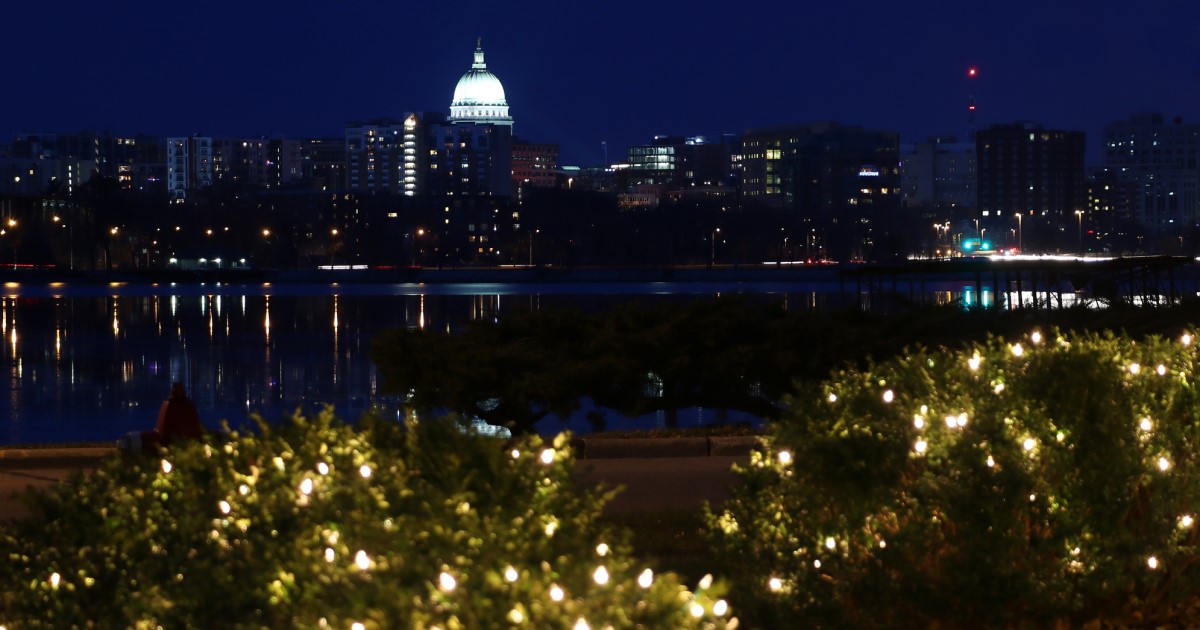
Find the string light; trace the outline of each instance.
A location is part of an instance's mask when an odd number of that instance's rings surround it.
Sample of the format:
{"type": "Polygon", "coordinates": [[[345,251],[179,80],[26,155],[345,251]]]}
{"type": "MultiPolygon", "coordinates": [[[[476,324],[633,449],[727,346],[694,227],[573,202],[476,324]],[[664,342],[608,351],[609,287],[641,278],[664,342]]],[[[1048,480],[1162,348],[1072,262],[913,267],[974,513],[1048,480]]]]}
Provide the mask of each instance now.
{"type": "Polygon", "coordinates": [[[508,618],[512,623],[517,624],[521,624],[524,620],[524,616],[522,612],[517,608],[513,608],[509,613],[508,618]]]}
{"type": "Polygon", "coordinates": [[[1189,528],[1193,525],[1194,521],[1192,515],[1184,515],[1179,519],[1179,523],[1182,528],[1189,528]]]}
{"type": "Polygon", "coordinates": [[[1033,331],[1030,336],[1032,343],[1036,344],[1040,344],[1042,341],[1042,334],[1038,331],[1033,331]]]}
{"type": "Polygon", "coordinates": [[[981,362],[981,358],[979,354],[975,353],[968,361],[968,366],[971,371],[976,371],[979,369],[981,362]]]}
{"type": "Polygon", "coordinates": [[[647,567],[639,576],[637,580],[639,586],[645,589],[650,587],[653,582],[653,571],[647,567]]]}
{"type": "Polygon", "coordinates": [[[928,447],[927,442],[923,439],[918,439],[914,445],[914,450],[918,453],[924,453],[928,447]]]}
{"type": "Polygon", "coordinates": [[[711,588],[713,582],[713,578],[712,574],[706,574],[698,583],[698,590],[706,590],[711,588]]]}
{"type": "Polygon", "coordinates": [[[1192,342],[1192,337],[1189,333],[1184,333],[1181,338],[1181,341],[1184,346],[1189,346],[1192,342]]]}
{"type": "Polygon", "coordinates": [[[1158,559],[1154,556],[1150,556],[1147,560],[1147,566],[1153,570],[1158,568],[1159,564],[1158,559]]]}
{"type": "Polygon", "coordinates": [[[219,507],[220,511],[224,514],[228,514],[231,512],[231,508],[230,504],[226,501],[223,500],[219,502],[219,507]]]}
{"type": "Polygon", "coordinates": [[[1156,369],[1157,374],[1161,376],[1165,376],[1167,372],[1166,366],[1162,364],[1159,364],[1156,369]]]}
{"type": "Polygon", "coordinates": [[[606,568],[602,565],[597,568],[593,574],[593,579],[597,584],[602,586],[608,583],[610,577],[606,568]]]}
{"type": "Polygon", "coordinates": [[[1148,432],[1152,430],[1152,420],[1148,417],[1144,417],[1141,421],[1139,425],[1142,431],[1148,432]]]}
{"type": "Polygon", "coordinates": [[[330,469],[327,463],[323,462],[319,462],[317,466],[317,469],[320,475],[327,475],[330,469]]]}
{"type": "Polygon", "coordinates": [[[368,465],[365,464],[360,467],[359,472],[360,476],[365,479],[370,478],[372,474],[372,468],[368,465]]]}
{"type": "Polygon", "coordinates": [[[776,592],[782,590],[782,582],[780,578],[776,577],[771,577],[768,581],[768,585],[771,591],[776,592]]]}
{"type": "Polygon", "coordinates": [[[518,579],[519,575],[513,566],[508,566],[505,571],[505,579],[509,582],[514,582],[518,579]]]}
{"type": "Polygon", "coordinates": [[[456,587],[457,583],[455,578],[446,572],[442,572],[439,576],[439,588],[444,592],[452,592],[456,587]]]}
{"type": "Polygon", "coordinates": [[[828,396],[828,401],[829,403],[833,403],[837,401],[838,399],[837,395],[834,393],[830,393],[828,396]]]}
{"type": "Polygon", "coordinates": [[[596,552],[598,556],[603,557],[609,553],[610,549],[608,545],[604,543],[600,543],[596,548],[596,552]]]}
{"type": "Polygon", "coordinates": [[[161,462],[161,468],[164,474],[169,474],[172,470],[172,464],[167,460],[163,459],[161,462]]]}
{"type": "Polygon", "coordinates": [[[584,618],[580,617],[577,621],[572,630],[590,630],[590,626],[584,618]]]}
{"type": "Polygon", "coordinates": [[[836,540],[832,537],[827,537],[825,541],[825,547],[830,550],[833,550],[836,546],[836,540]]]}
{"type": "Polygon", "coordinates": [[[543,450],[540,456],[541,462],[547,465],[553,463],[555,457],[555,453],[553,449],[548,448],[543,450]]]}
{"type": "Polygon", "coordinates": [[[358,568],[363,571],[367,571],[370,566],[370,560],[367,554],[364,550],[359,550],[356,554],[355,559],[355,563],[358,568]]]}
{"type": "Polygon", "coordinates": [[[894,392],[890,389],[885,391],[884,391],[882,396],[883,402],[888,403],[892,403],[894,399],[894,392]]]}
{"type": "Polygon", "coordinates": [[[313,482],[311,478],[306,477],[301,483],[299,488],[301,493],[304,495],[310,495],[313,490],[313,482]]]}
{"type": "Polygon", "coordinates": [[[549,595],[552,600],[556,602],[560,602],[564,599],[565,595],[564,591],[557,584],[553,584],[549,591],[549,595]]]}
{"type": "Polygon", "coordinates": [[[1016,343],[1011,346],[1011,351],[1014,357],[1021,357],[1024,353],[1024,349],[1020,343],[1016,343]]]}
{"type": "Polygon", "coordinates": [[[788,451],[785,450],[778,453],[778,458],[781,464],[785,466],[790,464],[792,461],[792,454],[788,451]]]}
{"type": "Polygon", "coordinates": [[[336,556],[334,549],[326,547],[324,554],[325,560],[330,563],[335,562],[336,556]]]}
{"type": "Polygon", "coordinates": [[[1140,370],[1140,365],[1137,363],[1132,363],[1128,366],[1128,370],[1131,374],[1135,375],[1139,374],[1140,370]]]}
{"type": "Polygon", "coordinates": [[[699,618],[703,617],[705,610],[700,604],[693,602],[690,607],[690,614],[695,618],[699,618]]]}
{"type": "Polygon", "coordinates": [[[914,417],[913,423],[916,428],[919,429],[923,428],[925,422],[923,417],[915,414],[914,417]]]}
{"type": "Polygon", "coordinates": [[[728,611],[728,605],[726,601],[721,599],[714,603],[712,611],[714,615],[720,617],[725,615],[728,611]]]}
{"type": "Polygon", "coordinates": [[[1170,461],[1165,457],[1159,457],[1157,461],[1157,465],[1160,471],[1165,472],[1171,467],[1170,461]]]}
{"type": "Polygon", "coordinates": [[[510,454],[513,460],[519,459],[520,455],[520,451],[517,449],[513,449],[510,454]]]}
{"type": "Polygon", "coordinates": [[[986,465],[990,468],[995,466],[995,462],[993,456],[989,455],[988,456],[986,461],[986,465]]]}
{"type": "Polygon", "coordinates": [[[60,574],[54,571],[49,578],[49,582],[52,587],[56,589],[58,588],[60,584],[61,578],[60,574]]]}

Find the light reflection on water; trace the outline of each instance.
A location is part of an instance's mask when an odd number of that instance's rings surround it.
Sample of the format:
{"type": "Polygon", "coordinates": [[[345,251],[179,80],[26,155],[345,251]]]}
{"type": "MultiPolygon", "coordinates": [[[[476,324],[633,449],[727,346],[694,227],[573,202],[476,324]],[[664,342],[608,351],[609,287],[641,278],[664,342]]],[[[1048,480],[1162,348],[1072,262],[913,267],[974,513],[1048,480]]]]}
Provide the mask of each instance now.
{"type": "MultiPolygon", "coordinates": [[[[0,444],[94,441],[112,440],[128,431],[150,428],[172,381],[182,381],[211,428],[225,418],[237,428],[255,411],[271,422],[298,408],[310,411],[325,403],[333,404],[343,418],[354,419],[376,404],[394,409],[398,400],[380,395],[380,377],[369,357],[369,342],[377,332],[398,327],[451,330],[469,320],[493,320],[508,314],[567,306],[589,311],[636,299],[646,302],[692,300],[739,292],[768,295],[791,309],[825,308],[836,297],[825,287],[762,283],[750,285],[645,283],[569,285],[470,284],[458,285],[228,285],[8,286],[0,298],[0,331],[11,390],[0,408],[0,444]]],[[[622,419],[609,417],[609,430],[660,424],[663,418],[622,419]]],[[[712,421],[708,410],[692,410],[678,414],[683,427],[712,421]]],[[[961,287],[931,292],[936,303],[966,299],[961,287]]],[[[567,422],[571,429],[585,433],[591,427],[580,418],[567,422]]],[[[565,426],[555,419],[541,427],[550,434],[565,426]]],[[[731,422],[747,419],[730,413],[731,422]]]]}

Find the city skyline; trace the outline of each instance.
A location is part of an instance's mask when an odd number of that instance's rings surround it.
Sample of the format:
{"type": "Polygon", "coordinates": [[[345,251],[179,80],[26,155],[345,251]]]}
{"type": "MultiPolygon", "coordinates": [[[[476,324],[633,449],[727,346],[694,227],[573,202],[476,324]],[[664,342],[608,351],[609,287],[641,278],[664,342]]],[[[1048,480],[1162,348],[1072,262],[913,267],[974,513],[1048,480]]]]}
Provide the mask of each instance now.
{"type": "Polygon", "coordinates": [[[313,3],[211,3],[163,10],[140,0],[120,5],[22,5],[8,10],[14,27],[0,45],[12,96],[0,101],[0,140],[34,132],[103,129],[126,134],[242,136],[339,136],[348,121],[398,116],[406,111],[448,111],[455,82],[469,66],[477,37],[482,37],[490,68],[504,84],[518,137],[562,145],[562,164],[602,164],[607,140],[609,163],[621,160],[627,147],[661,135],[740,133],[750,128],[828,120],[899,132],[903,143],[920,141],[931,135],[967,136],[969,98],[977,102],[976,127],[1025,119],[1088,134],[1088,163],[1098,163],[1100,129],[1135,112],[1152,111],[1190,121],[1200,118],[1200,78],[1189,43],[1200,33],[1200,7],[1153,1],[1134,7],[1112,1],[1063,8],[1019,0],[999,8],[935,1],[919,7],[867,0],[845,6],[796,6],[777,3],[731,7],[679,3],[548,6],[532,3],[462,3],[449,10],[369,2],[335,10],[313,3]],[[980,68],[973,82],[966,77],[970,66],[980,68]]]}

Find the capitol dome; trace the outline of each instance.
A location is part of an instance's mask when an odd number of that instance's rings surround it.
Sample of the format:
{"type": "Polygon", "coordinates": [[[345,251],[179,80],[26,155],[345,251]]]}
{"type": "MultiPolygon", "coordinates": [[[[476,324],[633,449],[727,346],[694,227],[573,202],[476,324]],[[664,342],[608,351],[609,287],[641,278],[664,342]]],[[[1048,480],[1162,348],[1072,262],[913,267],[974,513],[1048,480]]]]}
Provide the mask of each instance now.
{"type": "Polygon", "coordinates": [[[497,77],[487,69],[480,40],[474,53],[474,62],[470,70],[461,77],[455,88],[451,105],[450,122],[457,123],[498,124],[511,126],[513,123],[506,100],[503,86],[497,77]]]}

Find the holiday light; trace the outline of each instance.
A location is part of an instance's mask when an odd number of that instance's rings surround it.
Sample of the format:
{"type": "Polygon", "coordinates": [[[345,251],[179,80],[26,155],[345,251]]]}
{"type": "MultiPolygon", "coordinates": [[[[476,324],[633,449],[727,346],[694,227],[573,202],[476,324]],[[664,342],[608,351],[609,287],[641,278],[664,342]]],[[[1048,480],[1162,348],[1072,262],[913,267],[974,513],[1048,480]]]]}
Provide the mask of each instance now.
{"type": "Polygon", "coordinates": [[[713,582],[713,578],[712,574],[706,574],[698,583],[698,590],[706,590],[711,588],[713,582]]]}
{"type": "Polygon", "coordinates": [[[833,403],[837,401],[838,399],[837,395],[834,393],[830,393],[828,396],[828,401],[829,403],[833,403]]]}
{"type": "Polygon", "coordinates": [[[598,556],[603,557],[609,553],[610,549],[608,545],[604,543],[599,543],[596,548],[596,552],[598,556]]]}
{"type": "Polygon", "coordinates": [[[697,603],[692,603],[690,607],[690,614],[695,618],[702,618],[705,612],[704,607],[697,603]]]}
{"type": "Polygon", "coordinates": [[[914,415],[914,419],[913,423],[915,428],[919,429],[923,428],[925,423],[924,418],[919,415],[914,415]]]}
{"type": "Polygon", "coordinates": [[[726,601],[721,599],[714,603],[712,610],[713,614],[719,617],[725,615],[728,611],[728,605],[726,601]]]}
{"type": "Polygon", "coordinates": [[[1165,472],[1171,467],[1170,461],[1165,457],[1159,457],[1157,461],[1157,465],[1160,471],[1165,472]]]}
{"type": "Polygon", "coordinates": [[[547,465],[553,463],[555,457],[555,453],[553,449],[548,448],[543,450],[540,456],[541,462],[547,465]]]}
{"type": "Polygon", "coordinates": [[[1161,376],[1165,376],[1167,372],[1166,366],[1162,364],[1159,364],[1156,369],[1157,374],[1161,376]]]}
{"type": "Polygon", "coordinates": [[[888,403],[892,403],[894,399],[894,391],[890,389],[883,392],[882,396],[883,402],[888,403]]]}
{"type": "Polygon", "coordinates": [[[515,582],[519,577],[519,575],[515,568],[510,566],[505,569],[505,579],[509,582],[515,582]]]}
{"type": "Polygon", "coordinates": [[[1030,336],[1032,343],[1036,344],[1040,344],[1042,341],[1042,334],[1038,331],[1033,331],[1030,336]]]}
{"type": "Polygon", "coordinates": [[[1181,341],[1184,346],[1189,346],[1192,342],[1193,339],[1191,335],[1187,333],[1184,333],[1181,338],[1181,341]]]}
{"type": "Polygon", "coordinates": [[[61,579],[60,573],[54,572],[49,578],[49,582],[52,587],[58,589],[61,579]]]}
{"type": "Polygon", "coordinates": [[[1139,425],[1142,431],[1148,432],[1152,430],[1152,422],[1150,418],[1146,417],[1141,420],[1139,425]]]}
{"type": "Polygon", "coordinates": [[[221,500],[218,505],[219,509],[222,513],[228,515],[231,511],[231,506],[227,501],[221,500]]]}
{"type": "Polygon", "coordinates": [[[359,472],[360,476],[365,479],[370,478],[372,474],[372,470],[370,466],[365,464],[360,467],[359,472]]]}
{"type": "Polygon", "coordinates": [[[836,546],[836,540],[832,537],[827,537],[825,541],[825,547],[830,550],[833,550],[836,546]]]}
{"type": "Polygon", "coordinates": [[[1159,565],[1158,559],[1154,556],[1150,556],[1147,560],[1147,566],[1151,569],[1157,569],[1159,565]]]}
{"type": "Polygon", "coordinates": [[[790,464],[792,461],[792,454],[788,451],[785,450],[778,453],[778,458],[781,464],[785,466],[790,464]]]}
{"type": "Polygon", "coordinates": [[[971,371],[976,371],[979,369],[981,362],[981,358],[979,354],[975,353],[968,361],[968,366],[971,371]]]}
{"type": "Polygon", "coordinates": [[[768,581],[768,585],[771,591],[776,592],[780,591],[782,588],[782,580],[777,577],[771,577],[768,581]]]}
{"type": "Polygon", "coordinates": [[[508,618],[512,623],[517,624],[521,624],[524,620],[524,616],[522,612],[517,608],[513,608],[508,614],[508,618]]]}
{"type": "Polygon", "coordinates": [[[653,571],[647,567],[639,576],[637,580],[639,586],[643,588],[649,588],[653,582],[653,571]]]}
{"type": "Polygon", "coordinates": [[[457,585],[456,579],[447,572],[442,572],[439,576],[438,581],[439,589],[448,593],[454,591],[457,585]]]}
{"type": "Polygon", "coordinates": [[[1140,370],[1140,365],[1137,363],[1131,363],[1127,368],[1130,373],[1134,375],[1139,374],[1140,370]]]}
{"type": "Polygon", "coordinates": [[[301,483],[299,488],[301,493],[304,495],[310,495],[313,490],[313,482],[311,478],[306,477],[301,483]]]}
{"type": "Polygon", "coordinates": [[[928,447],[927,442],[923,439],[918,439],[914,445],[914,450],[918,453],[924,453],[928,447]]]}
{"type": "Polygon", "coordinates": [[[520,451],[517,449],[513,449],[510,454],[513,460],[519,459],[520,455],[520,451]]]}
{"type": "Polygon", "coordinates": [[[565,596],[563,589],[556,584],[551,586],[549,591],[549,595],[552,600],[556,602],[559,602],[563,600],[565,596]]]}
{"type": "Polygon", "coordinates": [[[602,586],[608,583],[609,579],[609,574],[606,568],[602,565],[597,568],[593,574],[593,579],[597,585],[601,585],[602,586]]]}
{"type": "Polygon", "coordinates": [[[164,474],[169,474],[172,470],[172,463],[165,459],[161,461],[161,469],[164,474]]]}
{"type": "Polygon", "coordinates": [[[590,630],[590,626],[584,618],[580,617],[573,626],[573,630],[590,630]]]}
{"type": "Polygon", "coordinates": [[[1017,357],[1021,357],[1024,353],[1024,349],[1020,343],[1017,343],[1012,345],[1010,349],[1013,356],[1017,357]]]}
{"type": "Polygon", "coordinates": [[[1183,515],[1179,520],[1180,527],[1185,528],[1189,528],[1193,525],[1194,521],[1192,515],[1183,515]]]}
{"type": "Polygon", "coordinates": [[[330,563],[335,562],[336,556],[334,549],[326,547],[324,554],[325,560],[330,563]]]}
{"type": "Polygon", "coordinates": [[[359,550],[355,556],[355,565],[362,571],[367,571],[370,566],[370,560],[367,554],[364,550],[359,550]]]}
{"type": "Polygon", "coordinates": [[[328,464],[324,462],[320,462],[317,466],[317,469],[320,475],[327,475],[330,469],[328,464]]]}

